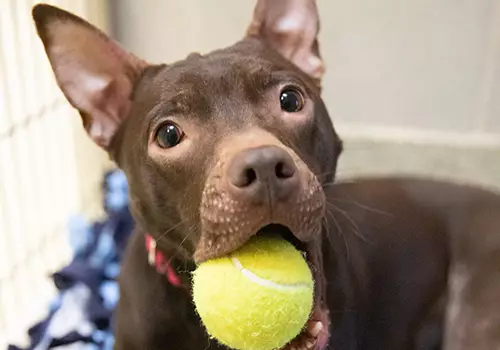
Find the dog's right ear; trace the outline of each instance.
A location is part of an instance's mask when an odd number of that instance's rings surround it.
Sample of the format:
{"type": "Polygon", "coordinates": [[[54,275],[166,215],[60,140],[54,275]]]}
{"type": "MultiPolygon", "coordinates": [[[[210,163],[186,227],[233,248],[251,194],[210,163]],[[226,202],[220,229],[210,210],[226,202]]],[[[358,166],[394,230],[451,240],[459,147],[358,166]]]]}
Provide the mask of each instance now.
{"type": "Polygon", "coordinates": [[[32,13],[38,34],[42,41],[59,86],[68,100],[81,114],[85,128],[92,139],[100,146],[107,149],[114,135],[120,124],[127,115],[131,104],[131,97],[134,86],[147,64],[142,60],[125,51],[119,44],[109,38],[101,31],[83,19],[56,7],[40,3],[33,8],[32,13]]]}

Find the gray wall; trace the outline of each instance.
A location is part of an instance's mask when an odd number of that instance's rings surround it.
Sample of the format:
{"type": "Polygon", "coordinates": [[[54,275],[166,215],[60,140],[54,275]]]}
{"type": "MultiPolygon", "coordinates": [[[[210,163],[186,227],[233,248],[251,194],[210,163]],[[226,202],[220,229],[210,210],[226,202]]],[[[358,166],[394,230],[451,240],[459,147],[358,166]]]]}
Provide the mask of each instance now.
{"type": "MultiPolygon", "coordinates": [[[[370,2],[365,0],[318,0],[322,22],[321,46],[327,65],[323,96],[335,124],[346,144],[346,151],[341,161],[340,176],[352,176],[362,174],[413,173],[446,177],[500,187],[500,98],[500,24],[500,0],[382,0],[370,2]]],[[[153,62],[168,62],[181,59],[192,51],[205,52],[231,44],[241,38],[250,19],[254,4],[254,0],[151,0],[144,2],[129,0],[112,0],[115,36],[128,48],[153,62]]]]}

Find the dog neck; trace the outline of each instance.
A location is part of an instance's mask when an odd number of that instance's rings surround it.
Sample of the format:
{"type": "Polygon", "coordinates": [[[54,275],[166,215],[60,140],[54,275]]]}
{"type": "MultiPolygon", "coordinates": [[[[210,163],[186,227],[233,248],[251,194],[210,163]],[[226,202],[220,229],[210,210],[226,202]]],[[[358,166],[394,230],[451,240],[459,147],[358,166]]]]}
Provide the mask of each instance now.
{"type": "Polygon", "coordinates": [[[148,262],[151,266],[155,268],[157,272],[161,274],[166,275],[167,279],[172,286],[179,288],[183,287],[181,280],[176,270],[172,265],[170,260],[164,254],[164,253],[157,249],[157,245],[156,242],[151,235],[147,234],[146,233],[145,238],[146,249],[148,253],[148,262]]]}

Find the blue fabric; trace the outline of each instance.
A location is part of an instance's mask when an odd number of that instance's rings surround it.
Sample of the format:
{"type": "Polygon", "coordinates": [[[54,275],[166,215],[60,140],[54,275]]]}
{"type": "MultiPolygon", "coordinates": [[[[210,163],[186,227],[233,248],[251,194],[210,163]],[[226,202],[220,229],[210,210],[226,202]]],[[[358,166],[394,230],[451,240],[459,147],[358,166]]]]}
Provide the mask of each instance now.
{"type": "Polygon", "coordinates": [[[124,174],[117,170],[106,174],[103,183],[104,201],[103,205],[106,211],[106,218],[102,221],[90,223],[78,216],[70,219],[68,226],[69,241],[73,251],[73,258],[70,264],[53,274],[53,281],[60,294],[48,305],[47,317],[34,325],[28,330],[30,345],[24,349],[11,344],[7,350],[41,350],[57,348],[59,350],[112,350],[114,339],[112,332],[112,314],[119,297],[117,278],[126,243],[134,227],[134,223],[128,208],[128,188],[124,174]]]}

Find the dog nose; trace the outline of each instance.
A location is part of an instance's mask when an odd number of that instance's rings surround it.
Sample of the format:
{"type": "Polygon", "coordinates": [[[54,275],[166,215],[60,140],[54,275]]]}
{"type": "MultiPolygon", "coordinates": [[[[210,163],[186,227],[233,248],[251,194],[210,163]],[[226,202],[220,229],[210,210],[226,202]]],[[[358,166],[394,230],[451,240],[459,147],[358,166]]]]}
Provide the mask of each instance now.
{"type": "Polygon", "coordinates": [[[294,161],[287,151],[276,146],[265,146],[242,151],[235,155],[229,166],[227,175],[229,183],[238,195],[257,204],[267,201],[280,200],[287,199],[294,191],[298,189],[299,183],[298,172],[294,161]]]}

